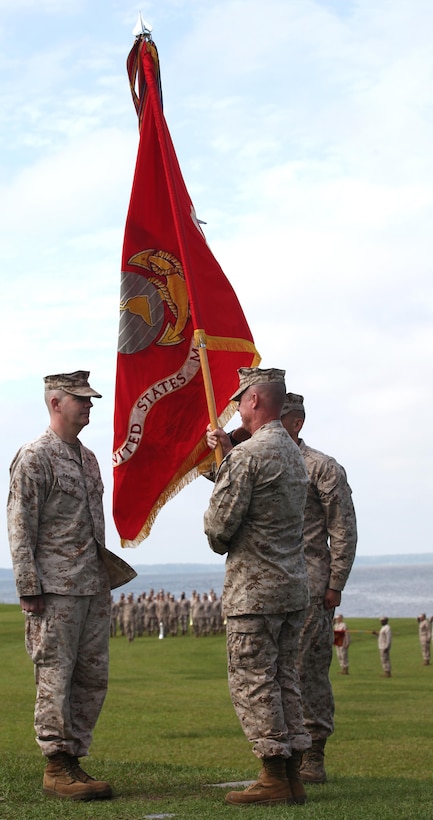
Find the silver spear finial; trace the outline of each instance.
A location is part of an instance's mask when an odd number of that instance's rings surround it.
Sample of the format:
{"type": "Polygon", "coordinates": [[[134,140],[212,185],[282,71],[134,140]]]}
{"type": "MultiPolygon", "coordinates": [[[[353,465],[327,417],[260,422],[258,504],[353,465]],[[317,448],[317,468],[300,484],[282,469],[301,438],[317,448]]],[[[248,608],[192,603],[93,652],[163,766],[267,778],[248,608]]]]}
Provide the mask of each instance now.
{"type": "Polygon", "coordinates": [[[133,33],[135,37],[139,37],[143,36],[147,39],[151,39],[152,26],[144,20],[142,16],[140,11],[138,14],[137,22],[134,28],[132,33],[133,33]]]}

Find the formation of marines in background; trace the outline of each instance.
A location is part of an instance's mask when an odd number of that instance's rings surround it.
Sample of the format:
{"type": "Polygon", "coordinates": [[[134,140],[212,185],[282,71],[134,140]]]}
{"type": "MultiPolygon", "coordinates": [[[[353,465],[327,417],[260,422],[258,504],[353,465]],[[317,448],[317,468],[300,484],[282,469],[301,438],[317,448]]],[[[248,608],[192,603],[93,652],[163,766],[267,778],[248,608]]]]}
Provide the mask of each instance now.
{"type": "Polygon", "coordinates": [[[121,593],[117,602],[112,596],[110,637],[125,636],[131,643],[136,637],[155,636],[161,638],[169,636],[173,637],[186,635],[192,633],[197,637],[220,634],[225,630],[220,599],[214,591],[199,593],[194,589],[189,599],[183,591],[178,599],[171,593],[161,589],[157,593],[152,588],[147,592],[143,592],[135,598],[133,593],[121,593]]]}

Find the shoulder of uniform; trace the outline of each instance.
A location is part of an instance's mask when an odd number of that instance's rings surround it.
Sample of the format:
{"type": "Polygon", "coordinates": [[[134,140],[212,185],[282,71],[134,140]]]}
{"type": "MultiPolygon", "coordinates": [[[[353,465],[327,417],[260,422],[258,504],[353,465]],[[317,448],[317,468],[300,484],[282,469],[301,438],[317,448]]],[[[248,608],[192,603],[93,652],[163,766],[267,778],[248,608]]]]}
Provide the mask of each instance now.
{"type": "Polygon", "coordinates": [[[344,468],[334,457],[307,445],[301,440],[300,449],[305,459],[315,463],[319,468],[337,472],[345,476],[345,472],[344,468]]]}
{"type": "Polygon", "coordinates": [[[44,453],[46,449],[48,441],[47,433],[46,432],[35,439],[22,445],[17,452],[11,464],[11,468],[15,466],[19,463],[24,463],[29,459],[31,459],[44,453]]]}
{"type": "Polygon", "coordinates": [[[307,455],[312,459],[318,462],[326,462],[330,461],[335,463],[337,461],[331,456],[321,451],[306,444],[302,438],[299,445],[300,449],[304,456],[307,455]]]}

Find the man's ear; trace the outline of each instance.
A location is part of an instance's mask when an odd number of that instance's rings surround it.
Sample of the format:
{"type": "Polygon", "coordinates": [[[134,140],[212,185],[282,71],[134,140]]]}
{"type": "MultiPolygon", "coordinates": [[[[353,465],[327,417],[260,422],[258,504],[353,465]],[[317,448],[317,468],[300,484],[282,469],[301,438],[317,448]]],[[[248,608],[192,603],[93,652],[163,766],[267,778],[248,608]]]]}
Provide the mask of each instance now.
{"type": "Polygon", "coordinates": [[[253,391],[252,390],[248,397],[251,401],[252,408],[256,408],[258,404],[259,400],[259,394],[253,391]]]}
{"type": "Polygon", "coordinates": [[[57,412],[59,408],[60,404],[60,399],[56,396],[51,396],[49,400],[49,407],[52,413],[53,412],[57,412]]]}

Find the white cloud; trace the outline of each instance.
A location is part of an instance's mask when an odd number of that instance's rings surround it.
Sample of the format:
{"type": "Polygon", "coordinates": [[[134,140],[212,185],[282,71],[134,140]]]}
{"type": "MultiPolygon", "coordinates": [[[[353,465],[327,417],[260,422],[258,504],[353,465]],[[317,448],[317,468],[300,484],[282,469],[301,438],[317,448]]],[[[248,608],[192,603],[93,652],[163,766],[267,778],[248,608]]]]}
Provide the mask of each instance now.
{"type": "Polygon", "coordinates": [[[53,233],[53,219],[64,235],[93,225],[104,224],[109,210],[114,210],[116,219],[118,201],[121,195],[123,208],[127,197],[127,180],[133,173],[136,142],[130,134],[114,129],[93,129],[82,137],[81,128],[77,127],[74,136],[59,150],[43,158],[31,166],[23,168],[11,182],[3,187],[0,198],[0,212],[2,223],[8,230],[31,236],[45,227],[44,234],[53,233]]]}

